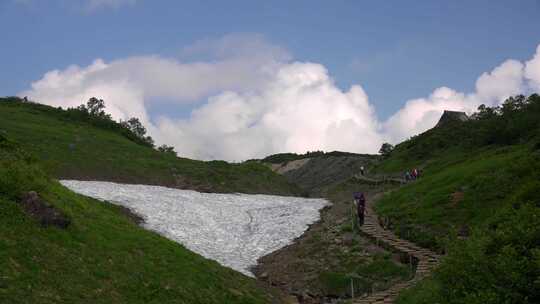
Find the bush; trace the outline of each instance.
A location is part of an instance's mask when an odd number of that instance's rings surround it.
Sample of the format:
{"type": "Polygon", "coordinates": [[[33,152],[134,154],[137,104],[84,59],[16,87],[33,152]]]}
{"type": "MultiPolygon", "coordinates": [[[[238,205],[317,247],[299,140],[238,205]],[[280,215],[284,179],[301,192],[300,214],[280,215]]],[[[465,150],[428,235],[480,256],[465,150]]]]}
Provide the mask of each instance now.
{"type": "Polygon", "coordinates": [[[444,303],[540,303],[540,208],[534,203],[526,202],[517,208],[508,208],[493,220],[488,228],[476,231],[469,240],[454,243],[447,258],[438,271],[436,278],[442,283],[443,287],[440,291],[441,299],[447,299],[444,303]]]}
{"type": "Polygon", "coordinates": [[[24,192],[31,191],[40,191],[44,189],[48,182],[48,178],[44,172],[35,162],[33,158],[18,148],[18,146],[10,142],[4,137],[0,135],[0,195],[12,199],[18,199],[24,192]]]}

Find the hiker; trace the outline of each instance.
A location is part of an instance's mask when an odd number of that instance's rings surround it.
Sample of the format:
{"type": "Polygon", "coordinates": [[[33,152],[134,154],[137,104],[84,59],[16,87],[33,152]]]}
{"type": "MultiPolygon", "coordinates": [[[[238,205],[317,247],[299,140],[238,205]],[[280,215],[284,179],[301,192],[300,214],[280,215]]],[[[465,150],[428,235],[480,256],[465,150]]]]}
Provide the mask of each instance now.
{"type": "Polygon", "coordinates": [[[365,208],[365,206],[366,202],[364,194],[361,192],[355,192],[354,195],[354,201],[356,205],[357,208],[358,222],[359,225],[362,226],[364,222],[365,208]]]}
{"type": "Polygon", "coordinates": [[[365,171],[364,166],[361,166],[360,168],[360,172],[363,177],[365,175],[365,171]]]}
{"type": "Polygon", "coordinates": [[[412,172],[413,179],[416,180],[418,177],[418,171],[415,167],[412,172]]]}
{"type": "Polygon", "coordinates": [[[409,182],[410,181],[412,177],[410,172],[408,171],[406,171],[405,174],[405,178],[406,182],[409,182]]]}

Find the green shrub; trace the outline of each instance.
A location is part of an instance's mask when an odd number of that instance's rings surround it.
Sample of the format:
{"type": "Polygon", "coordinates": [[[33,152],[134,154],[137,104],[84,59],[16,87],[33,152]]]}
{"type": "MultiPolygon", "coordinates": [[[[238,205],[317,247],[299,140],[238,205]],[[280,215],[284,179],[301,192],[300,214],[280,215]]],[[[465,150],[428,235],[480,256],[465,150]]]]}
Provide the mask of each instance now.
{"type": "Polygon", "coordinates": [[[456,242],[451,246],[449,255],[440,268],[436,277],[441,283],[443,287],[440,291],[441,299],[447,299],[446,303],[538,303],[540,298],[540,209],[535,203],[524,203],[518,208],[508,208],[489,224],[489,228],[477,230],[469,240],[456,242]]]}
{"type": "Polygon", "coordinates": [[[540,182],[533,181],[523,185],[510,200],[511,204],[499,210],[496,215],[480,228],[475,229],[471,237],[466,240],[455,240],[450,243],[448,254],[441,265],[437,270],[433,278],[416,287],[400,296],[398,303],[446,303],[451,304],[540,303],[540,203],[540,182]]]}
{"type": "Polygon", "coordinates": [[[19,198],[22,193],[29,191],[41,191],[47,186],[48,179],[45,173],[36,163],[32,157],[23,151],[15,144],[7,140],[4,136],[0,135],[0,195],[9,198],[15,199],[19,198]]]}
{"type": "Polygon", "coordinates": [[[22,193],[29,191],[41,191],[46,187],[47,181],[47,177],[41,169],[35,165],[27,163],[23,161],[4,161],[0,160],[0,195],[1,195],[14,199],[19,198],[22,193]]]}

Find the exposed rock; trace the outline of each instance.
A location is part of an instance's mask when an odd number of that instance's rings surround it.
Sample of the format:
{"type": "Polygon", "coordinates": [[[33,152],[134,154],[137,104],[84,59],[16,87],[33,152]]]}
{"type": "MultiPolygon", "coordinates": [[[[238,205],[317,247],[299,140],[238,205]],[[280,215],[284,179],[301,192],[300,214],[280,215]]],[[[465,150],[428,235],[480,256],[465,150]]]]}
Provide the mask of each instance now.
{"type": "Polygon", "coordinates": [[[295,160],[280,164],[271,164],[271,169],[275,172],[279,174],[283,174],[289,171],[296,170],[302,167],[307,164],[310,160],[312,158],[305,158],[303,159],[295,160]]]}
{"type": "Polygon", "coordinates": [[[366,167],[377,160],[377,156],[362,155],[364,156],[336,156],[314,157],[304,164],[293,170],[286,170],[283,174],[289,182],[296,184],[301,188],[309,192],[311,197],[320,197],[325,189],[340,182],[347,180],[359,172],[361,167],[366,167]]]}
{"type": "Polygon", "coordinates": [[[69,218],[62,212],[54,207],[50,205],[42,199],[39,196],[35,191],[31,191],[24,194],[21,199],[20,203],[25,213],[36,219],[43,227],[54,226],[65,229],[69,226],[71,222],[69,218]]]}
{"type": "Polygon", "coordinates": [[[264,281],[268,280],[268,273],[266,272],[262,272],[262,273],[258,275],[258,277],[259,279],[264,281]]]}

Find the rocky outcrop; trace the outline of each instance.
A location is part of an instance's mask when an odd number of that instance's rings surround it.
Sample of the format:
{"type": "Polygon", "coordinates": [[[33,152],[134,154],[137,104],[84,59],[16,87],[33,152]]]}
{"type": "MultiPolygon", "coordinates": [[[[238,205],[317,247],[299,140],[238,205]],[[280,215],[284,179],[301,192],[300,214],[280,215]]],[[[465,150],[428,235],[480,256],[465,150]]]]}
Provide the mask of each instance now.
{"type": "Polygon", "coordinates": [[[322,195],[326,189],[336,184],[344,181],[352,177],[356,174],[360,172],[361,167],[368,167],[377,160],[377,156],[328,156],[311,158],[300,166],[282,173],[287,179],[291,183],[295,184],[315,197],[322,195]]]}
{"type": "Polygon", "coordinates": [[[69,218],[62,212],[54,207],[50,205],[41,198],[39,196],[36,191],[31,191],[24,194],[21,199],[20,204],[24,212],[28,215],[35,219],[44,227],[55,226],[59,228],[65,229],[69,226],[71,222],[69,218]]]}
{"type": "Polygon", "coordinates": [[[284,163],[276,164],[272,164],[270,165],[272,170],[273,171],[279,174],[284,174],[290,171],[299,169],[305,165],[309,162],[311,158],[305,158],[303,159],[295,160],[284,163]]]}

